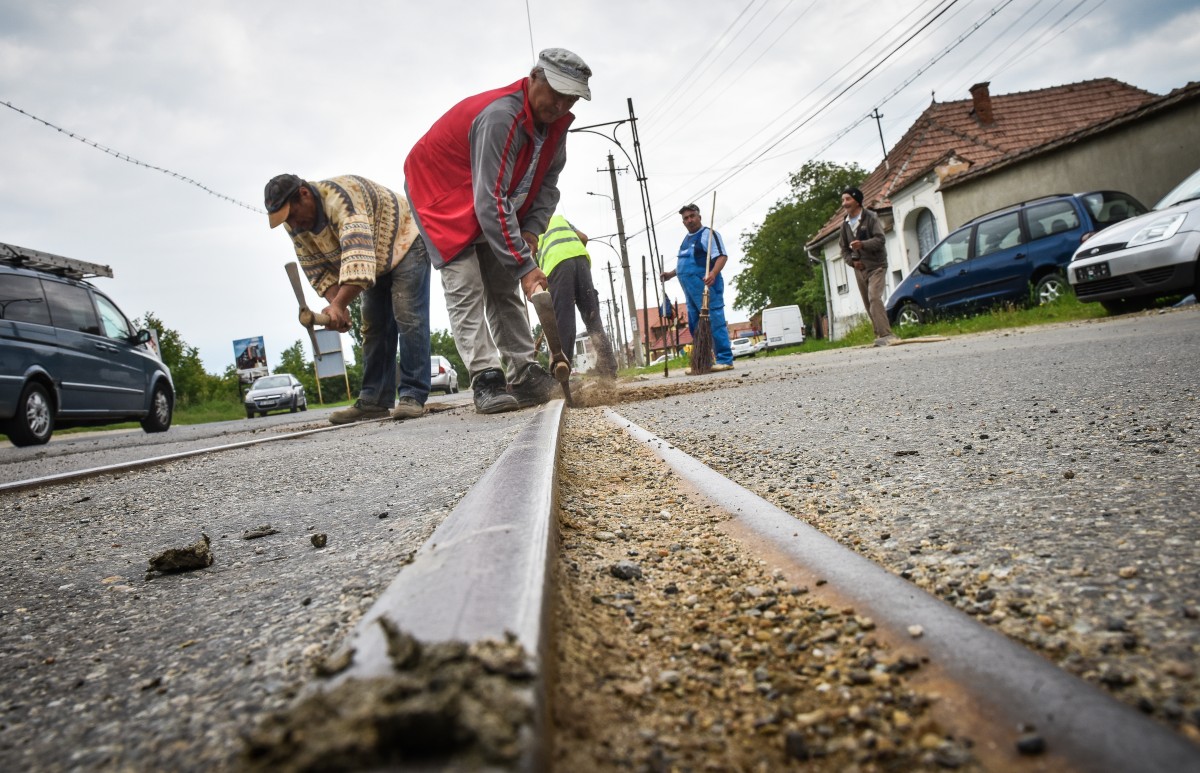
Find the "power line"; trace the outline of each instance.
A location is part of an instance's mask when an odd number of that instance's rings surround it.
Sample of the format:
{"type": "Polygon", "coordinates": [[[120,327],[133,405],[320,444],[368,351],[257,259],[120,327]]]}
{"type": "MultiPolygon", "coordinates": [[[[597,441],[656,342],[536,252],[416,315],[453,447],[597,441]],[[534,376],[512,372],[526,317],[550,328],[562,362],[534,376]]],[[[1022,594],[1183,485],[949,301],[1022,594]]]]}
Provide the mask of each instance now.
{"type": "Polygon", "coordinates": [[[959,1],[953,0],[935,15],[873,64],[864,72],[856,77],[834,94],[828,97],[825,102],[810,112],[808,116],[797,123],[751,158],[738,166],[735,170],[716,180],[707,190],[711,190],[732,179],[813,120],[830,107],[850,90],[894,56],[954,5],[959,1]]]}
{"type": "Polygon", "coordinates": [[[264,214],[264,210],[215,191],[193,179],[168,169],[144,162],[75,133],[62,128],[7,102],[0,102],[5,106],[31,119],[120,160],[139,166],[161,172],[169,176],[199,188],[209,194],[254,212],[264,214]]]}
{"type": "MultiPolygon", "coordinates": [[[[792,111],[799,107],[828,83],[848,69],[856,61],[852,58],[815,86],[806,94],[764,125],[753,137],[765,133],[771,126],[780,122],[792,111]]],[[[924,22],[926,26],[934,21],[956,4],[959,0],[950,0],[949,5],[943,5],[947,0],[934,0],[932,9],[926,12],[905,30],[899,33],[893,38],[893,42],[885,44],[883,48],[895,45],[894,41],[902,37],[924,22]],[[934,16],[930,21],[930,15],[934,16]]],[[[766,146],[762,153],[766,153],[796,130],[794,128],[781,135],[779,133],[759,144],[760,148],[766,146]]],[[[725,154],[707,169],[693,176],[692,180],[699,178],[712,171],[715,166],[731,156],[743,147],[749,144],[749,139],[725,154]]],[[[891,30],[887,30],[861,48],[865,51],[872,51],[879,47],[879,43],[891,34],[891,30]]],[[[860,80],[868,75],[901,47],[905,44],[903,42],[882,60],[867,70],[859,79],[860,80]]],[[[809,121],[832,103],[832,102],[822,107],[813,109],[799,126],[802,126],[809,121]]],[[[839,85],[844,84],[849,79],[854,77],[856,73],[853,72],[849,75],[845,76],[839,85]]],[[[907,13],[906,18],[916,16],[916,11],[907,13]]],[[[687,183],[677,188],[672,194],[682,190],[687,183]]],[[[746,166],[758,159],[756,158],[739,166],[746,166]]],[[[853,81],[844,91],[855,85],[858,81],[853,81]]],[[[918,32],[923,31],[925,27],[921,27],[918,32]]]]}

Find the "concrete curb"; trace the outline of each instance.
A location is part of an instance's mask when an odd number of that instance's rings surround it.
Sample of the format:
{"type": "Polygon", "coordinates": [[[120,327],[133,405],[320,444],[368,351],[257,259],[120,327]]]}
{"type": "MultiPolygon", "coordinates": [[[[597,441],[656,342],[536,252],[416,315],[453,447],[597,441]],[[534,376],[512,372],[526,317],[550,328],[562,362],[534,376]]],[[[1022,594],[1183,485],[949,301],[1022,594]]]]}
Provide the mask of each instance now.
{"type": "Polygon", "coordinates": [[[753,537],[822,578],[882,625],[901,631],[918,624],[925,630],[917,645],[952,679],[959,683],[994,722],[1007,729],[1033,723],[1051,751],[1077,770],[1119,773],[1138,770],[1200,770],[1200,750],[1181,736],[1136,711],[888,571],[733,482],[610,409],[605,409],[605,417],[645,444],[697,490],[730,513],[753,537]]]}

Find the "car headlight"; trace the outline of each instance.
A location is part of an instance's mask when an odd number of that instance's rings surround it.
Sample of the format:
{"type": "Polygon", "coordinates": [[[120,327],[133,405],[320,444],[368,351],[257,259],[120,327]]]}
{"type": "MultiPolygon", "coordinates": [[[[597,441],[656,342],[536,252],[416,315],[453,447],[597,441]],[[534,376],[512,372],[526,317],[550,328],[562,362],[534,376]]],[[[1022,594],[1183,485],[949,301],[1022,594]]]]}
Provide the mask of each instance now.
{"type": "Polygon", "coordinates": [[[1135,247],[1168,239],[1174,236],[1182,226],[1187,217],[1187,213],[1178,213],[1167,217],[1157,219],[1138,230],[1128,242],[1126,247],[1135,247]]]}

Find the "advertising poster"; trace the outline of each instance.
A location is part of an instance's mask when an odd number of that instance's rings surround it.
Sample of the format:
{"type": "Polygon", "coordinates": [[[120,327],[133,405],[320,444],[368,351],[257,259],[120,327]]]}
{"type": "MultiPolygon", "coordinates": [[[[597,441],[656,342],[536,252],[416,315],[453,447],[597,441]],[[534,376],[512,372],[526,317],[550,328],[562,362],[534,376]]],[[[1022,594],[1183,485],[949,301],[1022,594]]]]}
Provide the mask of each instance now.
{"type": "Polygon", "coordinates": [[[239,379],[243,383],[249,383],[259,377],[268,375],[267,359],[262,335],[250,338],[233,340],[236,367],[239,379]]]}

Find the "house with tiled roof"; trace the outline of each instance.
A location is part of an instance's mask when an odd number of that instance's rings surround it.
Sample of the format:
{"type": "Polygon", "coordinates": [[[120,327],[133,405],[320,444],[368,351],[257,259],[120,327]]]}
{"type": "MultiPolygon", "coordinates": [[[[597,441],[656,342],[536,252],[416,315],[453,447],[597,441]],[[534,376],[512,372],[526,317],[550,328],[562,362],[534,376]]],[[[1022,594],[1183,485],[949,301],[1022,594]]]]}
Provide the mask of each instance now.
{"type": "MultiPolygon", "coordinates": [[[[938,241],[976,216],[1016,203],[1052,194],[1107,189],[1125,191],[1150,206],[1200,164],[1200,142],[1196,141],[1200,117],[1200,83],[1192,83],[1163,96],[1108,78],[1078,83],[1004,95],[991,96],[988,82],[974,85],[967,100],[931,104],[860,186],[866,205],[879,213],[886,232],[889,266],[887,289],[889,293],[938,241]]],[[[832,337],[836,339],[866,315],[852,270],[841,260],[837,238],[843,216],[832,202],[830,219],[806,245],[809,255],[824,262],[832,337]]]]}

